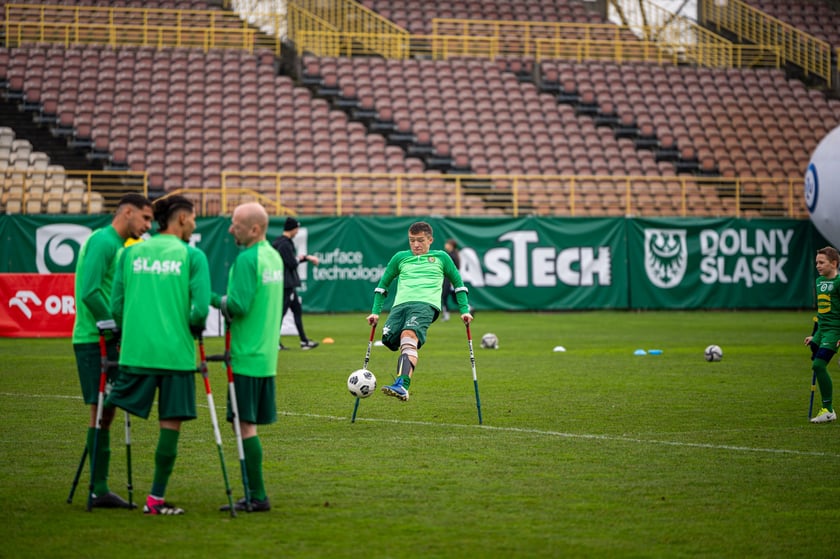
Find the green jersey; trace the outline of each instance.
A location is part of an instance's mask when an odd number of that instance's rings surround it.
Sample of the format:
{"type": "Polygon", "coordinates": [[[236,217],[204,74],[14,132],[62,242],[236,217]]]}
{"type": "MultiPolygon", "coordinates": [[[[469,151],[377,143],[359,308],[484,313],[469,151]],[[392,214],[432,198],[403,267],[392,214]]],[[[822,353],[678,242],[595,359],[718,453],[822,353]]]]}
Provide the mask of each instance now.
{"type": "Polygon", "coordinates": [[[116,260],[124,242],[111,224],[93,232],[84,243],[79,253],[75,274],[75,293],[76,311],[72,339],[73,344],[98,342],[99,332],[95,324],[99,321],[112,319],[110,306],[111,294],[116,260]]]}
{"type": "Polygon", "coordinates": [[[115,272],[112,299],[112,315],[123,332],[119,362],[121,366],[172,371],[196,371],[195,345],[190,327],[203,328],[209,311],[210,291],[210,278],[207,257],[202,251],[169,234],[158,234],[147,241],[124,249],[115,272]]]}
{"type": "Polygon", "coordinates": [[[840,332],[840,275],[836,275],[834,279],[829,279],[823,276],[818,277],[816,281],[817,316],[818,318],[818,330],[821,331],[831,330],[836,332],[840,332]]]}
{"type": "MultiPolygon", "coordinates": [[[[228,314],[232,317],[231,330],[231,359],[233,371],[237,374],[253,377],[267,377],[276,376],[278,348],[277,337],[281,325],[284,281],[284,264],[279,254],[267,241],[263,240],[243,250],[234,261],[229,273],[226,306],[228,314]]],[[[213,294],[214,307],[220,305],[220,296],[213,294]]]]}
{"type": "Polygon", "coordinates": [[[409,249],[397,253],[392,257],[375,290],[372,314],[379,314],[387,294],[387,290],[393,280],[399,277],[398,289],[395,298],[394,306],[410,302],[426,303],[440,311],[443,279],[447,277],[455,289],[457,300],[461,314],[469,313],[467,291],[459,272],[451,258],[445,251],[432,250],[422,255],[414,255],[409,249]]]}

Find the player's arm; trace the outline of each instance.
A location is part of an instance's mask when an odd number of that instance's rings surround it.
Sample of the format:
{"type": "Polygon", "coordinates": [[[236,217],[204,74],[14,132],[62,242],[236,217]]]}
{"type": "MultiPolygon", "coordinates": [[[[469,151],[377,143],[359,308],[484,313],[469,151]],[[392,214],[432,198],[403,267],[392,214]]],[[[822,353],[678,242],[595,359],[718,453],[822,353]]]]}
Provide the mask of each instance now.
{"type": "Polygon", "coordinates": [[[209,311],[209,307],[211,294],[211,286],[208,261],[206,255],[199,249],[192,247],[188,247],[189,253],[189,266],[190,272],[189,283],[190,299],[191,305],[189,319],[189,324],[191,329],[204,328],[209,311]]]}
{"type": "Polygon", "coordinates": [[[110,310],[110,314],[115,321],[118,327],[122,327],[125,290],[125,282],[124,269],[126,257],[124,250],[120,255],[116,265],[112,288],[110,310]]]}
{"type": "Polygon", "coordinates": [[[247,314],[251,307],[256,293],[258,279],[257,260],[258,253],[255,249],[241,255],[234,264],[229,280],[227,293],[223,301],[223,312],[230,318],[247,314]]]}
{"type": "Polygon", "coordinates": [[[804,343],[805,345],[809,345],[815,336],[818,330],[819,325],[819,321],[817,316],[813,316],[813,326],[811,335],[806,337],[804,343]]]}
{"type": "Polygon", "coordinates": [[[444,263],[443,272],[445,276],[453,286],[459,308],[459,312],[463,315],[470,314],[470,310],[468,298],[468,289],[465,285],[458,269],[454,262],[449,255],[444,253],[442,259],[444,263]]]}
{"type": "Polygon", "coordinates": [[[108,298],[104,292],[102,279],[108,274],[110,267],[114,265],[114,252],[108,244],[102,241],[98,237],[90,240],[92,244],[88,246],[86,259],[80,283],[80,300],[90,311],[96,321],[108,320],[112,317],[108,298]]]}
{"type": "MultiPolygon", "coordinates": [[[[401,259],[401,252],[391,258],[374,291],[374,298],[371,312],[371,316],[380,314],[383,305],[388,293],[388,288],[399,273],[399,263],[401,259]]],[[[370,320],[368,316],[369,323],[373,324],[370,320]]]]}

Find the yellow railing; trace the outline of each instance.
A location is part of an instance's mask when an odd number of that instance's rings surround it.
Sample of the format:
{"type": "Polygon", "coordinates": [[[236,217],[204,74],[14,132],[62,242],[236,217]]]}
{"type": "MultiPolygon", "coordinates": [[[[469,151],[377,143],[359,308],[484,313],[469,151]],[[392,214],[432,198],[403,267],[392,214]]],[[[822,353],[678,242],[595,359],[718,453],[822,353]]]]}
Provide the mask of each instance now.
{"type": "MultiPolygon", "coordinates": [[[[337,31],[356,38],[361,44],[353,46],[359,52],[382,55],[387,58],[400,58],[406,56],[409,42],[409,33],[389,20],[358,3],[350,0],[291,0],[288,7],[289,13],[289,38],[297,43],[302,32],[322,32],[337,31]]],[[[298,52],[304,51],[298,43],[298,52]]]]}
{"type": "MultiPolygon", "coordinates": [[[[410,48],[402,53],[399,59],[419,56],[442,60],[454,57],[465,57],[494,58],[508,56],[529,56],[535,59],[605,60],[617,62],[647,62],[676,65],[684,62],[686,53],[722,67],[750,67],[760,60],[762,65],[780,68],[781,58],[777,47],[738,45],[697,44],[689,47],[658,42],[616,39],[532,38],[519,44],[518,49],[511,42],[496,36],[450,35],[412,35],[410,48]]],[[[372,39],[367,34],[331,31],[303,30],[298,32],[297,42],[300,49],[318,56],[334,57],[372,54],[363,47],[363,39],[372,39]]],[[[380,41],[401,40],[398,36],[380,35],[380,41]]]]}
{"type": "Polygon", "coordinates": [[[724,57],[728,48],[732,46],[731,42],[684,17],[673,13],[647,0],[619,0],[611,5],[617,11],[623,25],[644,40],[672,45],[676,45],[676,53],[680,55],[685,62],[692,62],[703,66],[716,67],[726,66],[724,57]],[[696,48],[701,45],[708,48],[696,48]]]}
{"type": "Polygon", "coordinates": [[[65,170],[6,169],[0,178],[0,212],[32,214],[49,213],[108,213],[114,209],[117,200],[125,193],[136,192],[148,195],[148,179],[146,171],[122,171],[65,170]]]}
{"type": "Polygon", "coordinates": [[[794,64],[803,69],[806,74],[812,74],[826,81],[829,87],[832,83],[832,64],[831,59],[832,49],[829,44],[763,12],[754,8],[739,0],[728,0],[724,2],[713,0],[699,0],[698,6],[701,22],[715,29],[730,32],[743,41],[749,41],[756,44],[774,44],[780,47],[783,60],[794,64]]]}
{"type": "Polygon", "coordinates": [[[291,3],[288,7],[288,31],[290,40],[294,41],[298,52],[302,53],[307,52],[317,56],[329,56],[330,49],[338,48],[327,44],[319,44],[316,40],[311,40],[304,45],[300,43],[304,37],[316,36],[320,33],[327,33],[333,36],[340,36],[340,30],[329,22],[308,11],[301,8],[291,3]]]}
{"type": "MultiPolygon", "coordinates": [[[[162,47],[231,48],[252,51],[257,46],[257,32],[245,22],[219,10],[208,11],[46,5],[6,4],[5,9],[5,43],[7,47],[14,47],[27,43],[98,44],[114,46],[129,45],[162,47]]],[[[279,39],[271,46],[279,51],[279,39]]]]}
{"type": "Polygon", "coordinates": [[[735,45],[699,44],[688,47],[659,42],[643,41],[611,41],[560,39],[535,39],[534,56],[536,60],[549,59],[569,59],[577,61],[594,60],[606,60],[619,63],[630,62],[647,62],[676,65],[683,62],[686,54],[698,59],[705,59],[710,66],[713,60],[722,67],[749,67],[755,65],[760,59],[761,65],[768,66],[771,59],[773,67],[780,68],[781,58],[778,48],[746,45],[735,45]],[[768,53],[774,54],[772,59],[768,57],[768,53]]]}
{"type": "Polygon", "coordinates": [[[292,209],[284,207],[267,194],[250,188],[220,188],[185,188],[168,191],[163,198],[177,194],[182,195],[191,200],[195,205],[196,213],[201,216],[216,215],[229,215],[238,204],[246,202],[257,202],[264,206],[270,215],[297,215],[297,212],[292,209]]]}
{"type": "MultiPolygon", "coordinates": [[[[287,173],[223,171],[221,188],[193,188],[168,191],[167,195],[182,194],[193,200],[199,215],[230,214],[239,202],[256,201],[264,205],[271,215],[382,215],[511,216],[530,215],[553,216],[712,216],[808,218],[802,197],[801,178],[732,178],[673,176],[463,175],[368,173],[287,173]]],[[[65,171],[58,177],[46,171],[11,171],[0,183],[0,204],[4,213],[110,213],[120,196],[127,192],[148,193],[147,173],[126,171],[65,171]]]]}
{"type": "MultiPolygon", "coordinates": [[[[476,45],[477,38],[494,42],[501,56],[537,56],[541,44],[572,44],[583,45],[571,56],[579,59],[588,57],[583,53],[588,50],[595,59],[610,57],[615,60],[624,60],[621,51],[644,53],[628,60],[676,60],[712,67],[725,66],[737,58],[732,55],[735,45],[684,18],[678,17],[652,4],[642,19],[646,24],[640,25],[589,24],[573,23],[476,20],[436,18],[431,24],[435,35],[460,36],[476,45]],[[653,44],[665,52],[653,55],[653,44]],[[605,55],[598,52],[604,50],[609,52],[605,55]]],[[[752,46],[749,59],[755,63],[765,49],[760,46],[752,46]]],[[[639,17],[629,10],[630,19],[639,17]]],[[[775,49],[770,47],[771,54],[775,49]]]]}
{"type": "Polygon", "coordinates": [[[286,173],[223,171],[221,191],[201,190],[199,205],[212,213],[228,214],[239,202],[260,201],[275,215],[297,214],[308,215],[421,215],[436,214],[453,216],[522,215],[564,215],[575,216],[600,215],[671,216],[808,217],[801,195],[801,180],[793,178],[730,178],[685,176],[660,177],[650,176],[481,175],[365,173],[286,173]]]}
{"type": "Polygon", "coordinates": [[[401,35],[382,34],[355,33],[340,31],[314,30],[297,30],[295,42],[299,53],[310,53],[316,56],[326,57],[364,55],[374,55],[386,52],[390,54],[385,58],[408,58],[411,53],[408,42],[403,40],[401,35]],[[373,45],[372,49],[369,45],[373,45]]]}
{"type": "Polygon", "coordinates": [[[276,55],[280,54],[280,39],[286,37],[288,32],[287,19],[287,0],[238,0],[234,1],[228,0],[222,0],[221,8],[231,10],[237,14],[249,25],[259,29],[263,33],[256,36],[257,48],[266,48],[274,51],[276,55]]]}
{"type": "Polygon", "coordinates": [[[491,41],[498,46],[499,55],[528,57],[534,56],[537,41],[546,39],[557,40],[571,39],[588,41],[592,40],[611,41],[632,38],[627,36],[621,27],[611,24],[592,24],[489,20],[434,18],[432,22],[432,35],[461,37],[466,41],[491,41]]]}

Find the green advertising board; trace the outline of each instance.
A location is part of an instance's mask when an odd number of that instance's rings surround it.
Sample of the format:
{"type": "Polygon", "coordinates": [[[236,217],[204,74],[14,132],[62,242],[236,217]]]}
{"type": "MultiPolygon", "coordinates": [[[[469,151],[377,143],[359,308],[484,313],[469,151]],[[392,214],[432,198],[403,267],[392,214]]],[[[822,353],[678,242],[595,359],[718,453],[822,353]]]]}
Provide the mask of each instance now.
{"type": "Polygon", "coordinates": [[[808,221],[792,220],[765,220],[712,219],[671,220],[628,219],[628,246],[633,258],[629,267],[630,307],[639,309],[760,308],[795,308],[812,306],[815,275],[812,262],[817,247],[814,228],[808,221]]]}
{"type": "MultiPolygon", "coordinates": [[[[425,218],[435,229],[433,248],[442,249],[446,238],[455,238],[460,248],[461,272],[475,308],[522,310],[765,308],[813,308],[814,251],[826,243],[808,220],[585,218],[527,218],[425,218]]],[[[302,226],[295,240],[299,252],[319,256],[319,266],[301,265],[301,297],[308,312],[369,312],[375,287],[393,253],[407,248],[407,228],[417,217],[301,217],[302,226]]],[[[79,247],[93,229],[110,223],[109,216],[1,215],[0,220],[0,273],[72,273],[79,247]]],[[[228,269],[239,251],[228,232],[229,217],[200,218],[191,242],[206,252],[211,266],[213,290],[224,291],[228,269]]],[[[282,233],[284,218],[271,218],[268,236],[270,241],[282,233]]],[[[391,285],[391,298],[397,286],[391,285]]]]}

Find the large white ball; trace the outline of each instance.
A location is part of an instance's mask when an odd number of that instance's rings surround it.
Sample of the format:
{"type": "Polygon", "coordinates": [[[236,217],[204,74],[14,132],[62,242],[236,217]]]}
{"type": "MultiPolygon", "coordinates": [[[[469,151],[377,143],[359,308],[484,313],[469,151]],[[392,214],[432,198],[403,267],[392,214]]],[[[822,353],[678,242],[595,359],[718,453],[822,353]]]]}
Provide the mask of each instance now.
{"type": "Polygon", "coordinates": [[[717,345],[712,344],[706,347],[704,351],[704,357],[706,361],[712,362],[716,362],[721,360],[723,355],[722,349],[717,345]]]}
{"type": "Polygon", "coordinates": [[[805,191],[805,200],[811,220],[820,233],[835,247],[840,247],[840,218],[838,218],[838,208],[840,208],[840,154],[840,127],[837,127],[824,137],[815,149],[805,175],[804,187],[805,191]]]}
{"type": "Polygon", "coordinates": [[[358,398],[366,398],[375,392],[376,386],[376,379],[373,373],[366,369],[360,369],[351,373],[347,381],[347,388],[352,395],[358,398]]]}

